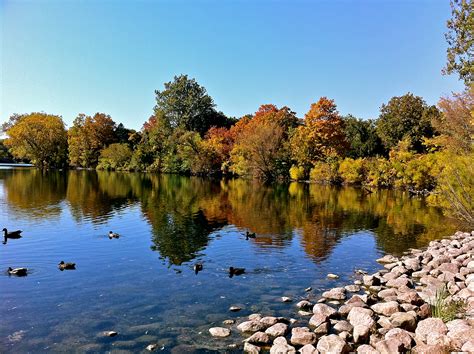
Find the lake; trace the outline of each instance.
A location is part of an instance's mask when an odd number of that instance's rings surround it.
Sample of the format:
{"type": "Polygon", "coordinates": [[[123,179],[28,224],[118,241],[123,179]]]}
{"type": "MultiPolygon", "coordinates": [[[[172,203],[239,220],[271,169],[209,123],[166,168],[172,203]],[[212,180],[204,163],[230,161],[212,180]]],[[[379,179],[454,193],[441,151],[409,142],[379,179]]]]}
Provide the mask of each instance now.
{"type": "Polygon", "coordinates": [[[374,260],[386,253],[400,254],[409,249],[426,246],[430,241],[453,233],[458,225],[427,206],[422,198],[410,198],[407,193],[384,190],[366,194],[355,188],[338,188],[301,183],[264,185],[242,179],[218,180],[170,175],[84,171],[51,172],[45,173],[35,169],[6,169],[0,169],[0,225],[10,230],[23,229],[23,237],[0,245],[0,353],[55,352],[142,351],[149,344],[157,342],[165,353],[224,351],[230,343],[241,343],[243,337],[235,331],[226,339],[211,339],[208,329],[227,319],[238,319],[256,312],[268,315],[299,317],[294,304],[305,296],[315,300],[327,288],[352,282],[356,268],[373,272],[378,266],[374,260]],[[9,266],[29,268],[27,277],[9,276],[6,271],[9,266]],[[77,270],[60,271],[57,266],[61,260],[77,263],[77,270]],[[229,278],[228,266],[247,268],[245,274],[229,278]],[[113,338],[103,336],[102,331],[115,330],[120,334],[113,338]],[[201,261],[204,269],[196,275],[192,266],[201,261]],[[108,239],[109,230],[122,234],[119,239],[108,239]],[[281,303],[280,296],[292,296],[294,303],[281,303]],[[256,232],[257,238],[246,240],[245,231],[256,232]],[[231,305],[243,307],[239,313],[228,312],[231,305]],[[339,280],[327,280],[327,273],[339,274],[339,280]],[[308,287],[314,288],[309,294],[303,290],[308,287]]]}

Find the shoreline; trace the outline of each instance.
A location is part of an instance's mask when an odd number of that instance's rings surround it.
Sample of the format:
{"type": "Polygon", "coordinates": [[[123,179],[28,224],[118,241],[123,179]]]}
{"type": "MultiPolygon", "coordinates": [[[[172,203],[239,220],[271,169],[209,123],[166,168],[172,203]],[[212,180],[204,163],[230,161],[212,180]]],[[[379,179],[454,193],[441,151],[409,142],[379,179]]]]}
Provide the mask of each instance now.
{"type": "MultiPolygon", "coordinates": [[[[331,288],[320,295],[320,299],[315,304],[307,299],[294,304],[291,299],[282,297],[281,301],[295,307],[295,315],[305,316],[305,320],[299,320],[254,314],[236,321],[226,319],[221,327],[209,328],[210,338],[228,337],[233,332],[241,332],[244,352],[257,353],[263,350],[272,353],[345,353],[349,352],[366,353],[389,353],[410,351],[416,353],[474,352],[474,230],[470,233],[458,231],[453,235],[430,243],[425,249],[412,249],[399,258],[388,254],[376,261],[384,267],[370,276],[359,270],[356,281],[343,287],[331,288]]],[[[230,344],[229,349],[243,348],[237,344],[230,344]]],[[[308,295],[312,289],[304,289],[308,295]]]]}

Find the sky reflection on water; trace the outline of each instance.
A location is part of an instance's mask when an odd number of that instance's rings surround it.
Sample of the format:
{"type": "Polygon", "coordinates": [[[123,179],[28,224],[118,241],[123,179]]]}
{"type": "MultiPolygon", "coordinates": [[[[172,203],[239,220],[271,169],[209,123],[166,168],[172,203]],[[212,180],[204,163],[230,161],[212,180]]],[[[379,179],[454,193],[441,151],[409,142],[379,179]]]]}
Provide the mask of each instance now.
{"type": "Polygon", "coordinates": [[[383,253],[401,253],[411,247],[424,247],[430,240],[452,233],[457,226],[441,216],[437,210],[426,207],[423,201],[399,192],[385,191],[364,195],[352,188],[335,188],[297,183],[267,186],[245,180],[214,180],[165,175],[80,171],[42,173],[33,169],[2,169],[0,173],[0,221],[4,228],[25,230],[21,240],[11,240],[0,248],[0,269],[23,266],[32,270],[26,278],[0,276],[0,348],[5,352],[77,350],[87,352],[121,349],[136,352],[157,341],[166,351],[222,350],[230,343],[240,343],[242,338],[237,333],[224,340],[210,339],[207,329],[228,318],[239,318],[254,312],[295,317],[294,304],[283,304],[277,299],[284,294],[297,299],[307,296],[303,289],[312,285],[315,299],[323,289],[352,280],[354,269],[376,269],[375,259],[383,253]],[[77,270],[60,272],[56,265],[62,260],[77,263],[77,270]],[[228,278],[228,266],[246,267],[246,274],[228,278]],[[114,339],[100,337],[100,332],[113,329],[120,333],[114,339]],[[340,274],[341,278],[335,282],[325,279],[328,272],[340,274]],[[193,270],[194,262],[203,262],[204,269],[196,275],[193,270]],[[107,235],[110,230],[121,233],[122,238],[109,240],[107,235]],[[257,239],[244,240],[246,230],[257,233],[257,239]],[[243,307],[240,313],[228,313],[231,304],[243,307]]]}

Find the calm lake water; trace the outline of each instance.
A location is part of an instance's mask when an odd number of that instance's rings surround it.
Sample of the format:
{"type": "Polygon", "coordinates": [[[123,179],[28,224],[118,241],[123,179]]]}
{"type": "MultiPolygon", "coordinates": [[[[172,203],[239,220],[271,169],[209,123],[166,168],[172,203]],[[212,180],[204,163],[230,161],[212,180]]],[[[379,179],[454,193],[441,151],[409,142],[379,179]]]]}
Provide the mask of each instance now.
{"type": "Polygon", "coordinates": [[[427,207],[423,200],[400,192],[382,191],[367,195],[353,188],[336,188],[296,183],[267,186],[243,180],[215,180],[164,175],[83,171],[46,173],[33,169],[0,169],[0,226],[23,231],[23,238],[0,245],[0,352],[55,352],[142,351],[149,343],[159,343],[165,353],[224,351],[229,343],[241,343],[243,337],[235,331],[225,340],[211,338],[207,329],[229,318],[237,319],[255,312],[299,319],[294,303],[307,295],[303,289],[312,286],[311,298],[316,298],[324,289],[352,281],[355,269],[376,270],[375,259],[386,253],[400,254],[410,248],[424,247],[430,240],[451,234],[457,228],[454,223],[442,217],[438,211],[427,207]],[[6,270],[9,266],[30,268],[30,275],[21,278],[8,276],[6,270]],[[77,263],[77,270],[60,272],[56,266],[61,260],[77,263]],[[228,266],[247,268],[245,275],[228,278],[228,266]],[[113,338],[103,338],[101,331],[114,330],[120,334],[113,338]],[[192,265],[201,261],[205,269],[196,275],[192,265]],[[109,240],[107,235],[110,230],[121,234],[122,238],[109,240]],[[246,230],[257,233],[257,238],[245,241],[246,230]],[[327,280],[326,275],[331,272],[341,275],[339,280],[327,280]],[[232,305],[242,306],[242,312],[232,313],[227,310],[232,305]],[[289,304],[278,301],[282,295],[296,299],[289,304]]]}

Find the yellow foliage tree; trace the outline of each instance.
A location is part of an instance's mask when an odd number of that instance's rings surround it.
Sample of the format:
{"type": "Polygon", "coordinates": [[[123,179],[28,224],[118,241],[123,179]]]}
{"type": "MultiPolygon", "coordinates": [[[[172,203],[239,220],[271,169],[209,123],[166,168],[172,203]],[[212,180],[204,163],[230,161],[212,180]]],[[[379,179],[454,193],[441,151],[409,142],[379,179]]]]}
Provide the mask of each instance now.
{"type": "Polygon", "coordinates": [[[22,116],[5,132],[9,136],[5,141],[5,145],[9,147],[11,152],[16,158],[29,160],[36,166],[42,168],[56,168],[65,166],[67,159],[67,135],[65,127],[61,117],[44,113],[33,113],[22,116]]]}

